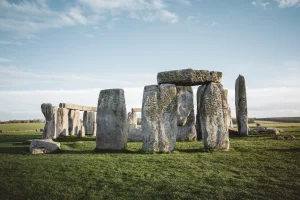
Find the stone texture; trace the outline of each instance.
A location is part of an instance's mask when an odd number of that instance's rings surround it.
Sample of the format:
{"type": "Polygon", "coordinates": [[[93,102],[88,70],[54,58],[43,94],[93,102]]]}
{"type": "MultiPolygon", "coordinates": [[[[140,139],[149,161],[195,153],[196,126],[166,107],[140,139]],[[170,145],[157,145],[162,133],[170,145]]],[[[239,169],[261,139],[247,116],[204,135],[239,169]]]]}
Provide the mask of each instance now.
{"type": "Polygon", "coordinates": [[[35,154],[44,153],[49,154],[47,153],[52,153],[60,149],[60,143],[56,142],[55,142],[51,139],[46,139],[38,140],[36,139],[31,141],[29,149],[30,149],[30,153],[35,154]]]}
{"type": "Polygon", "coordinates": [[[266,130],[266,127],[258,126],[256,126],[256,131],[260,133],[263,132],[267,131],[266,130]]]}
{"type": "Polygon", "coordinates": [[[82,124],[78,133],[78,137],[81,138],[85,137],[86,133],[85,126],[82,124]]]}
{"type": "Polygon", "coordinates": [[[126,149],[127,145],[127,141],[128,133],[126,117],[126,109],[125,98],[123,89],[109,89],[107,90],[101,90],[98,101],[97,118],[97,126],[96,147],[97,149],[116,150],[121,150],[126,149]]]}
{"type": "Polygon", "coordinates": [[[65,108],[58,108],[57,115],[57,124],[56,129],[58,137],[59,136],[68,136],[69,134],[69,121],[68,116],[69,110],[65,108]]]}
{"type": "Polygon", "coordinates": [[[56,128],[57,110],[57,108],[53,106],[49,103],[45,103],[41,105],[41,109],[43,114],[44,114],[45,118],[45,126],[43,132],[43,139],[54,139],[57,137],[56,128]]]}
{"type": "Polygon", "coordinates": [[[191,141],[195,140],[196,136],[195,121],[194,104],[193,95],[193,91],[191,86],[176,86],[178,102],[177,113],[177,127],[178,131],[176,137],[178,141],[191,141]]]}
{"type": "Polygon", "coordinates": [[[93,135],[94,133],[94,125],[96,121],[95,118],[95,112],[85,111],[84,110],[83,117],[83,127],[84,125],[86,135],[93,135]]]}
{"type": "Polygon", "coordinates": [[[80,129],[81,129],[80,112],[79,110],[69,110],[69,115],[68,113],[69,121],[69,134],[72,135],[78,135],[80,129]]]}
{"type": "Polygon", "coordinates": [[[133,124],[132,116],[132,112],[129,112],[128,115],[127,119],[128,127],[128,141],[133,142],[139,141],[143,141],[142,130],[141,128],[136,128],[136,126],[137,125],[133,124]]]}
{"type": "Polygon", "coordinates": [[[178,70],[162,72],[158,73],[157,78],[158,84],[174,84],[180,86],[189,86],[200,85],[205,83],[212,82],[220,83],[222,79],[222,72],[216,72],[212,71],[212,72],[205,70],[181,69],[183,70],[178,70]]]}
{"type": "Polygon", "coordinates": [[[241,75],[240,74],[236,81],[235,86],[235,97],[236,113],[236,117],[238,129],[240,135],[247,136],[248,134],[248,121],[247,102],[246,87],[245,78],[241,75]]]}
{"type": "Polygon", "coordinates": [[[273,128],[270,127],[266,128],[266,133],[271,134],[279,134],[280,132],[277,128],[273,128]]]}
{"type": "Polygon", "coordinates": [[[96,136],[97,130],[97,123],[94,123],[93,136],[96,136]]]}
{"type": "Polygon", "coordinates": [[[199,130],[202,135],[203,140],[205,149],[216,149],[229,150],[229,138],[227,122],[227,117],[226,119],[228,109],[227,102],[226,98],[225,98],[222,85],[218,83],[210,83],[201,86],[198,88],[197,97],[198,113],[199,120],[198,118],[198,123],[199,130]]]}
{"type": "Polygon", "coordinates": [[[97,107],[87,106],[73,104],[65,103],[60,103],[59,107],[62,108],[66,108],[72,110],[86,111],[90,111],[95,112],[97,111],[97,107]]]}
{"type": "Polygon", "coordinates": [[[233,128],[233,124],[231,112],[231,109],[228,102],[228,90],[226,89],[223,90],[224,99],[227,103],[227,115],[226,117],[228,128],[233,128]]]}
{"type": "Polygon", "coordinates": [[[158,145],[159,125],[158,103],[159,87],[156,85],[150,85],[144,87],[143,96],[142,106],[142,110],[141,119],[142,117],[141,125],[142,129],[143,141],[142,150],[145,151],[155,152],[159,151],[158,145]]]}

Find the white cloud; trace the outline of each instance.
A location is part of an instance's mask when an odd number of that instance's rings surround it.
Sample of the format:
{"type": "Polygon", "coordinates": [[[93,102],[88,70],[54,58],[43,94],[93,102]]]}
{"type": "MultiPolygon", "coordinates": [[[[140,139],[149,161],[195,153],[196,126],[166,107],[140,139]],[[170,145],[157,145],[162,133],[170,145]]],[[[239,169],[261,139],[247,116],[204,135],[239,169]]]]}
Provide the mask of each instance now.
{"type": "Polygon", "coordinates": [[[297,7],[300,7],[300,0],[276,0],[278,3],[278,7],[281,8],[297,7]]]}
{"type": "Polygon", "coordinates": [[[262,7],[265,11],[267,8],[270,4],[269,2],[263,2],[260,0],[256,0],[258,1],[253,1],[252,4],[254,6],[262,7]]]}

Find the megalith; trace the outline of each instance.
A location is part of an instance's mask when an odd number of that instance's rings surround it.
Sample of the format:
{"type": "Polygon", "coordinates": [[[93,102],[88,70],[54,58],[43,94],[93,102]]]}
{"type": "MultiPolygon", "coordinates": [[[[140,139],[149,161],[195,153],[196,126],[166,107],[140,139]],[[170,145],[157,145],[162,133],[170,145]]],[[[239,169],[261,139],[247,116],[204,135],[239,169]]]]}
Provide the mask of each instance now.
{"type": "Polygon", "coordinates": [[[41,105],[41,109],[43,114],[45,117],[45,126],[43,132],[43,139],[54,139],[57,137],[56,128],[57,112],[57,108],[53,106],[49,103],[45,103],[41,105]]]}
{"type": "Polygon", "coordinates": [[[128,133],[128,141],[133,142],[139,141],[143,141],[142,129],[138,127],[137,128],[137,124],[135,124],[133,120],[133,116],[132,113],[134,112],[129,112],[128,115],[127,119],[128,133]]]}
{"type": "Polygon", "coordinates": [[[95,117],[95,112],[85,111],[84,110],[83,117],[83,125],[85,129],[85,134],[88,135],[93,135],[94,133],[94,123],[96,122],[95,117]]]}
{"type": "Polygon", "coordinates": [[[69,134],[72,135],[78,135],[79,132],[81,128],[80,113],[80,111],[78,110],[69,110],[68,116],[69,118],[69,134]]]}
{"type": "Polygon", "coordinates": [[[249,135],[248,134],[248,117],[247,104],[246,85],[244,76],[240,75],[239,76],[236,81],[235,86],[235,97],[236,113],[236,117],[238,129],[239,134],[245,136],[249,135]]]}
{"type": "Polygon", "coordinates": [[[56,132],[57,130],[57,136],[68,136],[69,134],[69,121],[68,116],[69,110],[66,108],[58,108],[57,113],[57,127],[56,132]]]}
{"type": "Polygon", "coordinates": [[[228,102],[228,90],[226,89],[223,90],[224,101],[226,101],[227,107],[227,112],[226,110],[227,114],[226,117],[227,123],[226,121],[228,128],[233,128],[233,123],[231,114],[231,110],[228,102]]]}
{"type": "Polygon", "coordinates": [[[127,141],[128,133],[126,117],[126,109],[125,98],[123,89],[109,89],[105,90],[101,90],[99,95],[97,111],[97,117],[96,119],[97,123],[96,146],[97,149],[110,150],[122,150],[127,148],[127,141]]]}
{"type": "Polygon", "coordinates": [[[158,103],[159,89],[158,85],[150,85],[144,87],[143,96],[142,107],[142,111],[141,116],[142,120],[141,122],[143,139],[142,150],[145,151],[155,152],[159,151],[158,145],[159,125],[158,103]]]}
{"type": "Polygon", "coordinates": [[[178,102],[177,111],[177,126],[178,131],[177,134],[176,139],[180,141],[192,141],[196,139],[195,119],[194,106],[193,94],[193,90],[191,86],[176,86],[178,102]]]}
{"type": "Polygon", "coordinates": [[[227,123],[227,112],[228,108],[226,98],[225,98],[222,85],[218,83],[207,83],[199,87],[197,92],[198,114],[199,119],[197,120],[199,124],[198,125],[199,130],[202,135],[202,139],[204,143],[204,147],[209,150],[216,149],[229,150],[229,137],[227,123]]]}

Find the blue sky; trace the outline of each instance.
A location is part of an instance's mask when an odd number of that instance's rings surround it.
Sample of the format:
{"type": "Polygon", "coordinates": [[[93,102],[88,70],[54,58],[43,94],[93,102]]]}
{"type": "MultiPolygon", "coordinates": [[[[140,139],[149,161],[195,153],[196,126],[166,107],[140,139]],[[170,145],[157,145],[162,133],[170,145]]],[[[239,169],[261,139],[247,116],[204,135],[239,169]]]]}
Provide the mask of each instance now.
{"type": "Polygon", "coordinates": [[[40,104],[47,101],[56,105],[60,102],[77,103],[96,106],[99,90],[110,88],[125,88],[127,108],[141,106],[143,88],[145,85],[156,84],[156,74],[161,71],[188,68],[223,71],[223,86],[229,89],[229,102],[234,114],[234,88],[235,80],[241,73],[246,79],[248,94],[249,117],[287,116],[300,116],[300,9],[300,0],[132,0],[78,0],[74,1],[60,0],[27,0],[17,1],[0,0],[0,103],[0,120],[35,118],[42,118],[40,104]]]}

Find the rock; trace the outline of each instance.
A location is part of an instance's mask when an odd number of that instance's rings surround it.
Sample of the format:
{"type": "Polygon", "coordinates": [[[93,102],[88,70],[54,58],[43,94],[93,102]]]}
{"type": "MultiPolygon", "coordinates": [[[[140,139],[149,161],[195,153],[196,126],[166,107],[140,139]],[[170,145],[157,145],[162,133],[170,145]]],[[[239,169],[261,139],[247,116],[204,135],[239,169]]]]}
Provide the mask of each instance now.
{"type": "Polygon", "coordinates": [[[280,133],[278,129],[276,128],[272,128],[268,127],[268,129],[267,127],[265,132],[269,134],[279,134],[280,133]]]}
{"type": "Polygon", "coordinates": [[[194,141],[196,137],[197,138],[195,126],[195,117],[194,108],[193,95],[193,91],[191,86],[176,86],[178,102],[177,113],[177,127],[178,131],[176,137],[177,141],[194,141]]]}
{"type": "Polygon", "coordinates": [[[248,121],[247,102],[246,87],[245,78],[241,75],[240,74],[236,81],[235,86],[235,97],[236,113],[236,117],[239,134],[243,136],[247,136],[248,134],[248,121]]]}
{"type": "Polygon", "coordinates": [[[25,144],[29,144],[34,140],[32,139],[26,139],[22,142],[25,144]]]}
{"type": "Polygon", "coordinates": [[[56,107],[52,106],[52,104],[47,104],[45,103],[41,105],[41,109],[43,114],[44,114],[45,118],[45,126],[43,132],[43,139],[54,139],[57,137],[56,128],[57,109],[56,107]]]}
{"type": "Polygon", "coordinates": [[[84,125],[81,125],[81,127],[78,134],[78,137],[81,138],[85,137],[86,133],[84,125]]]}
{"type": "Polygon", "coordinates": [[[164,152],[170,152],[174,150],[176,144],[177,126],[177,95],[176,86],[173,84],[160,84],[159,87],[158,109],[159,115],[159,140],[158,145],[159,151],[164,152]]]}
{"type": "Polygon", "coordinates": [[[223,92],[223,88],[222,84],[216,83],[209,83],[199,87],[197,92],[198,110],[199,115],[198,124],[199,129],[202,135],[203,140],[205,149],[216,149],[229,150],[229,138],[227,122],[227,109],[228,111],[226,99],[223,92]]]}
{"type": "Polygon", "coordinates": [[[256,135],[260,133],[259,132],[255,130],[250,130],[249,133],[250,134],[256,135]]]}
{"type": "Polygon", "coordinates": [[[256,126],[256,131],[260,133],[267,131],[266,130],[266,128],[261,126],[256,126]]]}
{"type": "Polygon", "coordinates": [[[32,140],[32,141],[29,148],[31,153],[33,154],[44,153],[49,154],[47,153],[52,153],[60,149],[60,143],[56,142],[55,142],[51,139],[44,139],[40,140],[36,139],[34,140],[32,140]]]}
{"type": "Polygon", "coordinates": [[[233,123],[231,114],[231,110],[228,102],[228,90],[226,89],[223,90],[224,99],[227,103],[227,115],[226,120],[227,118],[227,124],[228,128],[233,128],[233,123]]]}
{"type": "Polygon", "coordinates": [[[84,110],[83,119],[83,127],[84,125],[86,135],[93,135],[94,133],[94,123],[96,122],[95,117],[95,112],[85,111],[84,110]]]}
{"type": "Polygon", "coordinates": [[[295,140],[296,139],[295,136],[291,135],[287,135],[283,136],[275,136],[271,139],[278,140],[295,140]]]}
{"type": "Polygon", "coordinates": [[[284,137],[282,136],[276,136],[271,139],[278,140],[284,140],[284,137]]]}
{"type": "Polygon", "coordinates": [[[69,121],[68,119],[69,125],[69,134],[72,135],[78,135],[80,129],[81,129],[80,112],[79,110],[69,110],[68,117],[69,121]]]}
{"type": "Polygon", "coordinates": [[[138,128],[130,127],[128,131],[128,141],[133,142],[139,142],[143,141],[142,129],[140,128],[138,128]]]}
{"type": "Polygon", "coordinates": [[[232,136],[239,136],[239,133],[236,129],[232,128],[228,128],[229,135],[232,136]]]}
{"type": "Polygon", "coordinates": [[[45,129],[40,129],[40,132],[43,132],[44,130],[45,129]]]}
{"type": "Polygon", "coordinates": [[[68,116],[69,110],[65,108],[58,108],[57,115],[57,125],[56,127],[57,131],[57,135],[60,136],[68,136],[69,134],[69,121],[68,116]]]}
{"type": "Polygon", "coordinates": [[[286,135],[283,137],[287,140],[295,140],[297,138],[295,136],[291,135],[286,135]]]}
{"type": "Polygon", "coordinates": [[[137,125],[141,125],[141,118],[137,118],[137,125]]]}
{"type": "Polygon", "coordinates": [[[66,108],[70,110],[88,111],[95,112],[97,111],[97,107],[87,106],[78,105],[74,104],[64,103],[60,103],[59,107],[62,108],[66,108]]]}
{"type": "Polygon", "coordinates": [[[97,128],[97,123],[94,123],[93,136],[96,136],[97,128]]]}
{"type": "Polygon", "coordinates": [[[97,123],[96,146],[97,149],[116,150],[122,150],[127,148],[127,141],[128,133],[126,117],[126,109],[125,98],[123,89],[110,89],[106,90],[101,90],[98,101],[97,118],[97,123]]]}
{"type": "Polygon", "coordinates": [[[131,124],[135,127],[133,128],[137,128],[137,117],[136,113],[139,112],[141,112],[141,108],[132,108],[131,115],[131,124]]]}
{"type": "Polygon", "coordinates": [[[158,145],[159,125],[159,116],[158,105],[159,87],[156,85],[150,85],[144,87],[142,106],[142,120],[141,125],[142,129],[143,141],[142,150],[145,151],[155,152],[159,151],[158,145]]]}
{"type": "Polygon", "coordinates": [[[189,86],[200,85],[204,83],[213,82],[220,83],[222,79],[222,72],[212,72],[204,70],[183,69],[182,70],[178,70],[162,72],[158,73],[157,78],[158,84],[174,84],[180,86],[189,86]]]}

